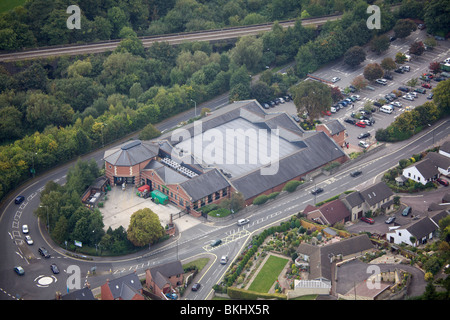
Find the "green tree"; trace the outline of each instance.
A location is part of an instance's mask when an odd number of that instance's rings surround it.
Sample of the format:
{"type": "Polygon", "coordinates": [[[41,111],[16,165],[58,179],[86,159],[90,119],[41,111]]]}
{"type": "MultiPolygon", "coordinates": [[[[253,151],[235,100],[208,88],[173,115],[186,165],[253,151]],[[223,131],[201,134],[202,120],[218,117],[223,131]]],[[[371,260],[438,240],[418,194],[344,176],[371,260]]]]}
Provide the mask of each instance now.
{"type": "Polygon", "coordinates": [[[345,54],[344,55],[344,63],[351,67],[355,67],[362,63],[366,58],[366,54],[363,48],[362,48],[358,46],[354,46],[347,50],[345,54]]]}
{"type": "Polygon", "coordinates": [[[411,33],[411,32],[416,30],[417,28],[416,24],[411,20],[407,19],[401,19],[396,22],[396,23],[393,29],[396,36],[397,37],[402,39],[408,37],[411,33]]]}
{"type": "Polygon", "coordinates": [[[377,53],[378,54],[380,54],[388,49],[390,45],[390,41],[387,35],[379,35],[381,36],[376,36],[371,40],[370,45],[371,50],[377,53]]]}
{"type": "Polygon", "coordinates": [[[161,225],[158,215],[153,212],[148,208],[138,210],[131,215],[130,222],[129,226],[127,230],[127,234],[128,240],[136,246],[141,247],[145,245],[154,243],[164,235],[164,229],[161,225]]]}
{"type": "Polygon", "coordinates": [[[231,60],[239,66],[245,65],[247,69],[253,71],[257,71],[261,66],[261,61],[263,53],[263,41],[261,38],[257,38],[253,36],[247,36],[239,39],[234,48],[231,50],[230,55],[231,60]]]}
{"type": "Polygon", "coordinates": [[[447,79],[447,80],[439,82],[437,86],[433,89],[434,97],[433,95],[433,100],[436,104],[443,115],[449,115],[450,113],[450,79],[447,79]]]}
{"type": "Polygon", "coordinates": [[[427,26],[428,32],[431,34],[439,34],[444,36],[450,32],[450,8],[446,0],[437,0],[435,1],[429,1],[425,3],[424,12],[424,20],[427,26]]]}
{"type": "Polygon", "coordinates": [[[318,118],[320,116],[321,112],[327,110],[332,103],[331,92],[330,87],[322,83],[314,81],[305,81],[293,87],[289,90],[293,96],[293,100],[299,114],[306,111],[311,121],[318,118]]]}
{"type": "Polygon", "coordinates": [[[370,63],[372,64],[368,64],[364,69],[363,74],[366,79],[370,81],[374,81],[375,79],[382,78],[384,74],[384,72],[380,65],[377,63],[370,63]]]}

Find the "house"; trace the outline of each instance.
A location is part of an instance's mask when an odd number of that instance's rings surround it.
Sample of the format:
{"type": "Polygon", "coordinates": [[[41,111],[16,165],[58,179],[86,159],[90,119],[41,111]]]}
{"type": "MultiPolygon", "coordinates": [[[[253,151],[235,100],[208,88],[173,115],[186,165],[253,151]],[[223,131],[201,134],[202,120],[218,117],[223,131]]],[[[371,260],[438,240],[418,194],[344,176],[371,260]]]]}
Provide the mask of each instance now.
{"type": "Polygon", "coordinates": [[[343,195],[341,199],[342,201],[350,211],[351,217],[351,221],[354,221],[360,218],[369,211],[375,212],[377,209],[382,210],[386,213],[391,213],[394,209],[393,200],[394,194],[390,188],[384,182],[380,182],[372,186],[361,191],[357,191],[346,195],[343,195]]]}
{"type": "Polygon", "coordinates": [[[347,238],[337,242],[323,246],[316,246],[306,243],[301,243],[296,251],[298,255],[297,259],[295,261],[296,266],[309,271],[309,280],[329,281],[334,282],[334,280],[332,269],[332,264],[337,260],[346,260],[364,255],[367,252],[374,250],[375,248],[367,234],[363,234],[358,236],[347,238]]]}
{"type": "Polygon", "coordinates": [[[73,291],[67,294],[60,297],[61,300],[96,300],[90,288],[86,287],[82,288],[83,289],[73,291]]]}
{"type": "Polygon", "coordinates": [[[152,293],[159,296],[163,298],[166,293],[172,292],[175,287],[182,285],[183,281],[183,277],[184,271],[181,262],[178,260],[171,262],[154,267],[146,270],[146,285],[152,293]]]}
{"type": "Polygon", "coordinates": [[[345,144],[345,139],[346,129],[344,125],[338,120],[333,120],[323,124],[317,124],[316,127],[316,131],[322,131],[324,132],[331,138],[335,141],[337,145],[342,146],[345,144]]]}
{"type": "Polygon", "coordinates": [[[135,272],[112,280],[107,280],[106,283],[101,286],[101,300],[145,300],[143,294],[143,288],[139,279],[135,272]]]}
{"type": "Polygon", "coordinates": [[[316,222],[323,225],[328,225],[332,226],[337,223],[344,223],[350,220],[351,216],[350,211],[340,199],[338,199],[324,204],[318,208],[313,206],[309,205],[304,209],[303,213],[306,214],[308,219],[316,222]]]}
{"type": "Polygon", "coordinates": [[[386,233],[386,239],[391,243],[399,244],[404,243],[415,247],[419,245],[424,244],[429,240],[433,239],[438,227],[434,221],[428,217],[424,217],[401,227],[395,227],[391,228],[391,231],[386,233]]]}
{"type": "Polygon", "coordinates": [[[422,160],[404,169],[402,175],[407,178],[420,183],[424,185],[429,182],[436,180],[440,175],[450,175],[450,156],[446,156],[445,152],[443,153],[429,152],[422,160]]]}
{"type": "Polygon", "coordinates": [[[441,147],[440,145],[439,154],[440,154],[450,158],[450,141],[446,141],[441,147]]]}

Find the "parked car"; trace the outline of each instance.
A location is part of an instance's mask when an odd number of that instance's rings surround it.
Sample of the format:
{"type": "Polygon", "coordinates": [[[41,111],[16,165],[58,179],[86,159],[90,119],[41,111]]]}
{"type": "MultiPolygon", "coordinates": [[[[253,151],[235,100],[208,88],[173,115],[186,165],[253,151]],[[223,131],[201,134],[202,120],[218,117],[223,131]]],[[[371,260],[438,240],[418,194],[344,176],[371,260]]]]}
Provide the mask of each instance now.
{"type": "Polygon", "coordinates": [[[338,77],[334,77],[330,80],[334,83],[338,81],[340,80],[342,80],[338,77]]]}
{"type": "Polygon", "coordinates": [[[246,219],[239,219],[237,223],[238,226],[241,226],[246,224],[249,223],[250,220],[245,218],[246,219]]]}
{"type": "Polygon", "coordinates": [[[361,221],[363,221],[367,223],[372,224],[374,223],[374,219],[366,217],[362,216],[364,217],[361,217],[361,221]]]}
{"type": "Polygon", "coordinates": [[[361,173],[362,175],[362,171],[358,170],[351,172],[350,175],[351,177],[355,177],[360,175],[361,173]]]}
{"type": "Polygon", "coordinates": [[[15,266],[14,269],[14,270],[17,274],[21,276],[25,274],[25,272],[23,268],[24,267],[19,266],[15,266]]]}
{"type": "Polygon", "coordinates": [[[228,261],[228,257],[225,255],[223,255],[220,260],[220,264],[221,264],[225,265],[228,261]]]}
{"type": "Polygon", "coordinates": [[[196,283],[192,286],[191,290],[194,291],[198,291],[200,289],[201,285],[200,283],[196,283]]]}
{"type": "Polygon", "coordinates": [[[21,195],[20,195],[16,197],[15,200],[15,204],[21,204],[25,199],[25,197],[21,195]]]}
{"type": "Polygon", "coordinates": [[[416,92],[420,92],[418,93],[425,94],[426,93],[426,89],[422,88],[417,88],[413,90],[416,92]]]}
{"type": "Polygon", "coordinates": [[[270,108],[269,104],[265,103],[263,103],[262,106],[264,109],[269,109],[270,108]]]}
{"type": "Polygon", "coordinates": [[[356,124],[356,120],[348,118],[347,118],[343,121],[348,123],[354,125],[356,124]]]}
{"type": "Polygon", "coordinates": [[[310,192],[314,195],[316,195],[324,191],[323,190],[323,189],[319,187],[318,187],[314,189],[310,192]]]}
{"type": "Polygon", "coordinates": [[[359,139],[363,139],[371,136],[372,135],[368,132],[364,133],[360,133],[357,137],[359,139]]]}
{"type": "Polygon", "coordinates": [[[405,71],[408,72],[410,71],[410,66],[406,66],[408,65],[400,67],[405,71]]]}
{"type": "Polygon", "coordinates": [[[170,299],[172,300],[176,300],[178,298],[177,294],[173,293],[166,293],[165,296],[170,299]]]}
{"type": "Polygon", "coordinates": [[[404,72],[402,68],[398,68],[393,71],[397,73],[403,74],[404,72]]]}
{"type": "Polygon", "coordinates": [[[369,143],[368,143],[365,141],[360,141],[358,145],[363,148],[365,149],[369,147],[370,146],[369,143]]]}
{"type": "Polygon", "coordinates": [[[395,36],[390,36],[389,38],[391,42],[397,39],[395,36]]]}
{"type": "Polygon", "coordinates": [[[430,89],[433,87],[428,83],[423,83],[421,86],[424,88],[430,89]]]}
{"type": "Polygon", "coordinates": [[[294,115],[296,114],[292,115],[292,118],[295,120],[293,121],[300,122],[300,118],[296,115],[294,115]]]}
{"type": "Polygon", "coordinates": [[[410,95],[404,95],[403,97],[405,100],[414,101],[414,97],[410,95]]]}
{"type": "Polygon", "coordinates": [[[382,77],[385,79],[389,80],[393,80],[393,76],[390,74],[386,74],[382,77]]]}
{"type": "Polygon", "coordinates": [[[429,100],[433,99],[434,94],[432,93],[430,93],[427,97],[428,101],[429,100]]]}
{"type": "Polygon", "coordinates": [[[402,107],[402,103],[401,103],[397,101],[393,102],[390,104],[396,107],[401,108],[402,107]]]}
{"type": "Polygon", "coordinates": [[[324,115],[331,116],[331,111],[329,110],[325,111],[322,111],[323,116],[324,115]]]}
{"type": "Polygon", "coordinates": [[[402,216],[408,216],[408,214],[410,214],[412,210],[412,208],[408,206],[408,207],[405,208],[402,213],[402,216]]]}
{"type": "Polygon", "coordinates": [[[395,216],[392,216],[390,217],[386,220],[385,221],[386,224],[390,224],[394,222],[396,218],[395,216]]]}
{"type": "Polygon", "coordinates": [[[439,178],[435,180],[440,183],[442,185],[447,187],[449,184],[449,182],[448,181],[441,178],[439,178]]]}
{"type": "Polygon", "coordinates": [[[363,121],[358,121],[356,124],[356,126],[363,128],[367,127],[366,126],[366,123],[363,121]]]}
{"type": "Polygon", "coordinates": [[[51,267],[51,271],[55,274],[59,274],[59,270],[56,264],[51,264],[50,269],[51,267]]]}
{"type": "Polygon", "coordinates": [[[410,91],[409,88],[402,86],[401,86],[397,89],[403,92],[409,92],[410,91]]]}
{"type": "Polygon", "coordinates": [[[376,80],[375,82],[382,85],[387,85],[387,80],[385,79],[376,79],[376,80]]]}

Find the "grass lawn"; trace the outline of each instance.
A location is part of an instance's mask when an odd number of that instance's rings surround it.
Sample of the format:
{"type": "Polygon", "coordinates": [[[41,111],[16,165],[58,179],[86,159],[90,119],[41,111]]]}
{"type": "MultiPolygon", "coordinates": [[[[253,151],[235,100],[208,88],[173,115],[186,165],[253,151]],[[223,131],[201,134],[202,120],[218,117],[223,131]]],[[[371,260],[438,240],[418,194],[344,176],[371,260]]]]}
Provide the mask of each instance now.
{"type": "Polygon", "coordinates": [[[185,268],[191,266],[197,266],[199,272],[206,266],[209,260],[208,258],[202,258],[195,260],[185,264],[183,264],[183,268],[185,268]]]}
{"type": "Polygon", "coordinates": [[[1,0],[0,3],[0,13],[2,13],[10,10],[17,6],[23,5],[26,1],[27,0],[1,0]]]}
{"type": "Polygon", "coordinates": [[[289,260],[285,258],[281,258],[276,256],[271,255],[267,260],[262,268],[257,275],[248,289],[249,290],[263,293],[267,293],[270,289],[289,260]]]}

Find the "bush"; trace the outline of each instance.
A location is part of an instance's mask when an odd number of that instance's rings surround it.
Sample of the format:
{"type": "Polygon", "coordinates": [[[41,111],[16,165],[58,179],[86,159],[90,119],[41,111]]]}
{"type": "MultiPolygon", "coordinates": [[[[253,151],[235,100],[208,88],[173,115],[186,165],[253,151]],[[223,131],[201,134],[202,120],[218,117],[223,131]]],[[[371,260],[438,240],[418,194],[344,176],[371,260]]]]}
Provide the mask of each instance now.
{"type": "Polygon", "coordinates": [[[228,216],[231,212],[231,211],[225,208],[218,208],[220,209],[213,210],[209,212],[208,213],[209,216],[214,217],[224,217],[228,216]]]}
{"type": "Polygon", "coordinates": [[[261,195],[257,197],[253,200],[253,204],[256,205],[261,205],[268,201],[269,199],[270,198],[266,195],[261,195]]]}
{"type": "Polygon", "coordinates": [[[303,183],[302,182],[297,180],[294,180],[287,182],[284,187],[283,190],[289,192],[294,192],[299,185],[303,183]]]}

